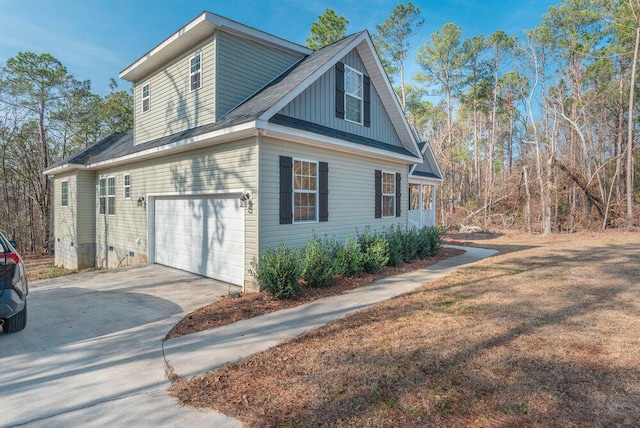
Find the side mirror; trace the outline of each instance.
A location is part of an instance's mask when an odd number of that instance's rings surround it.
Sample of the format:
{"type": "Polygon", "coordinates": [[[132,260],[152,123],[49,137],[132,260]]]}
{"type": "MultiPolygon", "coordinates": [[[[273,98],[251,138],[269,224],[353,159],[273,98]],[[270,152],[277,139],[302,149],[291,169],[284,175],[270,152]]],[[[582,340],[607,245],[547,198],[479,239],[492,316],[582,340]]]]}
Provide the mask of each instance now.
{"type": "Polygon", "coordinates": [[[17,242],[15,240],[9,240],[9,242],[16,250],[18,245],[17,242]]]}

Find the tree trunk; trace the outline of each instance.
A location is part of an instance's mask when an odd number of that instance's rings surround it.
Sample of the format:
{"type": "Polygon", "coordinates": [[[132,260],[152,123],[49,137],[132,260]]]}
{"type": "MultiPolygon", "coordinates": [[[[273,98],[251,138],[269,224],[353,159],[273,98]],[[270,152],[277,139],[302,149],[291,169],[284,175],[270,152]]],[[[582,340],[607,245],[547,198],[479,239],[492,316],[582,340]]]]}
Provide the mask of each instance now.
{"type": "Polygon", "coordinates": [[[633,174],[634,170],[633,165],[633,134],[634,102],[638,53],[640,41],[640,20],[637,21],[636,34],[634,49],[634,54],[631,75],[628,115],[627,155],[626,176],[627,210],[627,223],[628,227],[632,227],[633,223],[633,174]]]}

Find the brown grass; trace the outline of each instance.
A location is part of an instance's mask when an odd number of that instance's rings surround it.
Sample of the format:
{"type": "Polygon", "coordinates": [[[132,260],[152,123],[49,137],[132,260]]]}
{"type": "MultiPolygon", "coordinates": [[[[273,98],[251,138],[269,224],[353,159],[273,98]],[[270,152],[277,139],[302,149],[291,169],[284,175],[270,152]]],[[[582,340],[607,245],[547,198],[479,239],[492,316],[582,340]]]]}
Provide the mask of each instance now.
{"type": "Polygon", "coordinates": [[[95,268],[91,268],[80,270],[72,270],[61,267],[54,266],[54,255],[46,254],[22,254],[23,260],[27,274],[28,281],[34,281],[59,277],[73,274],[81,272],[96,270],[95,268]]]}
{"type": "Polygon", "coordinates": [[[245,360],[194,378],[175,382],[170,391],[184,403],[198,407],[211,407],[241,420],[249,426],[532,426],[634,426],[640,419],[640,271],[639,234],[614,233],[558,235],[547,238],[507,235],[479,241],[485,246],[498,245],[504,250],[517,249],[470,266],[416,291],[349,316],[245,360]]]}
{"type": "Polygon", "coordinates": [[[314,288],[304,287],[295,299],[280,300],[272,298],[264,292],[246,294],[239,297],[227,296],[195,311],[184,317],[166,336],[166,340],[181,336],[230,324],[235,322],[303,304],[325,297],[341,294],[347,291],[370,284],[379,279],[422,268],[429,266],[441,260],[463,253],[460,249],[442,248],[436,256],[423,260],[416,260],[399,267],[388,267],[376,273],[364,274],[354,278],[337,278],[332,286],[324,288],[314,288]]]}

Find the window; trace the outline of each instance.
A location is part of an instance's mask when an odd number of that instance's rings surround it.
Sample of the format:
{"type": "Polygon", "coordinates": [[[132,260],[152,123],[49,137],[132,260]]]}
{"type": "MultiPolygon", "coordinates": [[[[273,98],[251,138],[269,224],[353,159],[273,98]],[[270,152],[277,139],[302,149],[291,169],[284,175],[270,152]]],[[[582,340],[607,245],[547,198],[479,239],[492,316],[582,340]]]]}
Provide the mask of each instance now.
{"type": "Polygon", "coordinates": [[[142,93],[142,112],[146,112],[150,110],[150,84],[148,83],[143,86],[142,93]]]}
{"type": "Polygon", "coordinates": [[[201,53],[198,53],[192,57],[190,61],[190,90],[193,91],[199,89],[201,86],[201,53]]]}
{"type": "Polygon", "coordinates": [[[317,162],[310,161],[294,160],[293,165],[293,204],[294,222],[317,221],[317,216],[318,170],[318,166],[317,162]]]}
{"type": "Polygon", "coordinates": [[[64,208],[68,206],[68,181],[62,181],[61,184],[61,204],[64,208]]]}
{"type": "Polygon", "coordinates": [[[396,214],[395,207],[396,200],[395,183],[396,178],[395,173],[382,172],[382,217],[395,217],[396,214]]]}
{"type": "Polygon", "coordinates": [[[115,215],[115,177],[108,177],[107,182],[107,211],[108,215],[115,215]]]}
{"type": "Polygon", "coordinates": [[[99,214],[115,215],[115,177],[110,177],[106,178],[99,178],[99,214]]]}
{"type": "Polygon", "coordinates": [[[130,174],[124,174],[123,178],[124,188],[124,198],[126,199],[130,199],[131,197],[131,179],[130,174]]]}
{"type": "Polygon", "coordinates": [[[345,119],[362,125],[363,99],[363,74],[345,65],[345,119]]]}
{"type": "Polygon", "coordinates": [[[419,208],[419,201],[420,185],[416,184],[410,184],[409,188],[410,192],[409,194],[410,200],[410,210],[418,210],[419,208]]]}

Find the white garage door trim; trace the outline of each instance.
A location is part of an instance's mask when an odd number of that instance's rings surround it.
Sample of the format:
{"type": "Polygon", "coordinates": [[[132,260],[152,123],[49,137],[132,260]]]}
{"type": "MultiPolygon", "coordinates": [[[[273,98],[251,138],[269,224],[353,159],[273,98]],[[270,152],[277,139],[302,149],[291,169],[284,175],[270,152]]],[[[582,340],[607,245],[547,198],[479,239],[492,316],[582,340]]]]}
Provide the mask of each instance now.
{"type": "Polygon", "coordinates": [[[222,193],[166,194],[148,195],[148,247],[149,262],[161,264],[185,270],[242,286],[244,282],[244,209],[240,204],[239,198],[242,192],[230,191],[222,193]]]}

